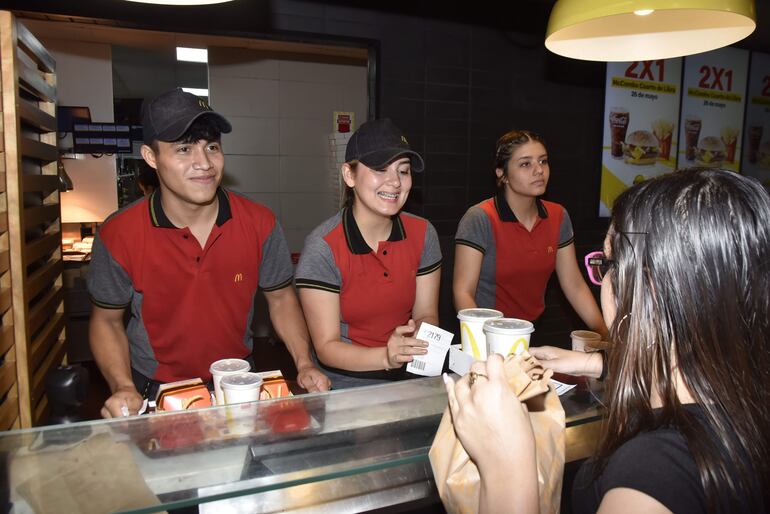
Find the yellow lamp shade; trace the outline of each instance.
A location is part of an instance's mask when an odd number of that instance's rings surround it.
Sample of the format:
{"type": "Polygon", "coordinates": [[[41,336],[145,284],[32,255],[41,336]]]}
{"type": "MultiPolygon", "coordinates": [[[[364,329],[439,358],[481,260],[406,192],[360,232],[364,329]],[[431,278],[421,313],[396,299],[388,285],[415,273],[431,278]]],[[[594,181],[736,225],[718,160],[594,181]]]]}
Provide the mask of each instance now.
{"type": "Polygon", "coordinates": [[[749,36],[757,28],[754,0],[558,0],[554,6],[548,23],[545,46],[554,53],[571,58],[596,61],[629,61],[663,59],[695,54],[727,46],[749,36]]]}

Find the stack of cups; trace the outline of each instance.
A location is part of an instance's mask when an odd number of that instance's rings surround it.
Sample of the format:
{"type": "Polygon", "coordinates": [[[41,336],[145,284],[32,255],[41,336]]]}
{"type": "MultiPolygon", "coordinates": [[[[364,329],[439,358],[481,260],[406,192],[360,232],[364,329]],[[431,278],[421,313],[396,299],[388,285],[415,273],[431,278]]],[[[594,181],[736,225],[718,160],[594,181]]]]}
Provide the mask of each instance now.
{"type": "Polygon", "coordinates": [[[235,375],[250,372],[250,365],[246,360],[230,358],[218,360],[211,364],[210,369],[212,376],[214,386],[216,401],[217,405],[224,405],[225,401],[221,385],[222,378],[229,375],[235,375]]]}
{"type": "Polygon", "coordinates": [[[220,385],[224,398],[224,403],[228,405],[239,403],[256,401],[260,399],[260,394],[263,382],[262,377],[256,373],[247,372],[224,376],[220,381],[220,385]]]}
{"type": "Polygon", "coordinates": [[[584,330],[577,330],[571,332],[572,351],[590,352],[598,350],[594,345],[601,342],[601,335],[595,332],[584,330]]]}
{"type": "Polygon", "coordinates": [[[516,355],[528,350],[531,335],[534,331],[534,327],[532,323],[528,321],[514,318],[498,318],[500,319],[489,320],[484,323],[483,329],[486,339],[488,356],[493,353],[497,353],[505,357],[511,354],[516,355]]]}
{"type": "Polygon", "coordinates": [[[487,356],[487,345],[483,327],[486,321],[503,317],[503,313],[497,310],[482,308],[461,309],[457,316],[460,321],[461,343],[463,352],[474,357],[475,360],[486,360],[487,356]]]}

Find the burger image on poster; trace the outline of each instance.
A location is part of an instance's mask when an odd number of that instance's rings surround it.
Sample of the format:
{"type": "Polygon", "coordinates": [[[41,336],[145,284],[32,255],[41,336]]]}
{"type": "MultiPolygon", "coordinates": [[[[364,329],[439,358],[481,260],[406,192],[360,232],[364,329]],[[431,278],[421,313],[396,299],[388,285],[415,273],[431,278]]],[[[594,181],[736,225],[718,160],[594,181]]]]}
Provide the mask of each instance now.
{"type": "Polygon", "coordinates": [[[644,130],[637,130],[629,134],[626,139],[623,150],[625,163],[635,165],[654,165],[659,154],[659,147],[657,138],[651,132],[644,130]]]}
{"type": "Polygon", "coordinates": [[[713,136],[704,136],[698,143],[696,154],[695,164],[699,166],[712,167],[720,167],[723,163],[726,157],[726,148],[724,143],[719,137],[713,136]]]}

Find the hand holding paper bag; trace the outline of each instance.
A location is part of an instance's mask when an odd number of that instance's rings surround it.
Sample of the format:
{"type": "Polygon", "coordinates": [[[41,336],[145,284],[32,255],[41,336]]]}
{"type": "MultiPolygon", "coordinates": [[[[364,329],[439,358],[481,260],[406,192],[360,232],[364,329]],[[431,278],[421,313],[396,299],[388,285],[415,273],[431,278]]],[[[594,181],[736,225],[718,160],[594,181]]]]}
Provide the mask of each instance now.
{"type": "Polygon", "coordinates": [[[540,513],[558,512],[564,461],[564,412],[554,391],[547,386],[552,371],[544,369],[536,359],[525,352],[508,358],[503,362],[499,356],[493,356],[485,363],[475,363],[471,372],[455,385],[449,380],[447,385],[450,407],[445,412],[429,455],[439,493],[448,512],[477,512],[481,509],[489,510],[530,512],[539,508],[540,513]],[[470,376],[475,373],[473,384],[470,376]]]}

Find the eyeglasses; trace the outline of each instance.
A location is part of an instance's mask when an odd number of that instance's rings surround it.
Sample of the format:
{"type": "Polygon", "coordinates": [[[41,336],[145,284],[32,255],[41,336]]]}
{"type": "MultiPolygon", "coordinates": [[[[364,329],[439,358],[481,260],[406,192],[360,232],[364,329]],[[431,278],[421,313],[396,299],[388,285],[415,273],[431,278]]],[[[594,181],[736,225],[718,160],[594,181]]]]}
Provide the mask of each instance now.
{"type": "Polygon", "coordinates": [[[588,276],[592,283],[600,286],[603,278],[615,263],[615,261],[606,257],[602,251],[595,251],[586,255],[584,261],[588,276]]]}

